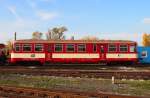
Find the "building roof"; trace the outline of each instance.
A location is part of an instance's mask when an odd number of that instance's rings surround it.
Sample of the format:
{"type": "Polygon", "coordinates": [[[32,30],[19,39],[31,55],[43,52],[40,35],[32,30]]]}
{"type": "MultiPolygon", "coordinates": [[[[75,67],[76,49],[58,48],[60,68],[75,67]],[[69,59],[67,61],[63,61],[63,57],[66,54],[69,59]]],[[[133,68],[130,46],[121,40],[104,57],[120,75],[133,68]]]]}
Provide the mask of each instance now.
{"type": "Polygon", "coordinates": [[[17,40],[13,42],[15,43],[137,43],[135,41],[123,40],[38,40],[27,39],[23,40],[17,40]]]}

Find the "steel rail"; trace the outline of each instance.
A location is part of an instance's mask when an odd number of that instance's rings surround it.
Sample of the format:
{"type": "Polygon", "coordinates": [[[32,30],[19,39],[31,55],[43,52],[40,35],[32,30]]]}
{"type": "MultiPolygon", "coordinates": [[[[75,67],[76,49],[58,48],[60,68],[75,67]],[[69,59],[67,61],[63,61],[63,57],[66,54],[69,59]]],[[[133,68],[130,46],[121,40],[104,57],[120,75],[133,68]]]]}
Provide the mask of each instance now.
{"type": "Polygon", "coordinates": [[[76,70],[70,69],[72,70],[66,69],[68,70],[60,69],[26,69],[22,68],[24,69],[0,69],[0,73],[5,74],[19,74],[32,75],[36,75],[53,76],[70,77],[79,77],[96,78],[101,78],[112,79],[110,78],[115,77],[117,79],[142,79],[149,80],[150,78],[150,72],[149,70],[141,71],[134,71],[118,70],[78,70],[80,69],[76,70]]]}

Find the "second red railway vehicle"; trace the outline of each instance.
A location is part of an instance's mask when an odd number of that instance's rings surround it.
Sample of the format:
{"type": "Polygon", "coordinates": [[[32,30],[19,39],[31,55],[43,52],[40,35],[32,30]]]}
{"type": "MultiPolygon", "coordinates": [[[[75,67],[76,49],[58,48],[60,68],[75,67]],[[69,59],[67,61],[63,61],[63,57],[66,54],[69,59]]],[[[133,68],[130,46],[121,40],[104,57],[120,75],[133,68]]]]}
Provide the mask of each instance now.
{"type": "Polygon", "coordinates": [[[4,53],[5,45],[4,44],[0,44],[0,55],[1,55],[3,51],[4,53]]]}
{"type": "Polygon", "coordinates": [[[17,40],[13,42],[13,49],[11,52],[11,56],[10,61],[11,63],[15,63],[25,61],[27,62],[32,61],[39,62],[43,64],[46,62],[51,63],[115,63],[128,62],[132,63],[137,62],[138,58],[137,55],[136,46],[137,46],[136,42],[132,41],[114,40],[68,40],[22,40],[17,40]]]}

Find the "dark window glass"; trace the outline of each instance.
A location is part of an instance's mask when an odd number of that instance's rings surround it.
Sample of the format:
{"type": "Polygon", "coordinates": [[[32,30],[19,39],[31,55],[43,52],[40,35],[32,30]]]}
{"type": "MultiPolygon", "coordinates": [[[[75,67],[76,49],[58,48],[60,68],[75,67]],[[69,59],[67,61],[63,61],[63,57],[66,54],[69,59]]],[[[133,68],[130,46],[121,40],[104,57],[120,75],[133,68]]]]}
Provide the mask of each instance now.
{"type": "Polygon", "coordinates": [[[142,51],[141,56],[142,58],[146,58],[147,56],[147,51],[142,51]]]}
{"type": "Polygon", "coordinates": [[[62,50],[62,44],[55,44],[55,51],[57,52],[61,52],[62,50]]]}
{"type": "Polygon", "coordinates": [[[93,51],[96,52],[97,50],[97,45],[95,44],[93,44],[93,51]]]}
{"type": "Polygon", "coordinates": [[[120,52],[127,52],[128,50],[128,49],[127,45],[120,45],[120,52]]]}
{"type": "Polygon", "coordinates": [[[23,47],[23,51],[27,51],[25,52],[31,51],[32,47],[31,49],[31,44],[24,44],[23,47]]]}
{"type": "Polygon", "coordinates": [[[73,52],[74,50],[74,44],[67,44],[66,48],[68,49],[65,49],[69,52],[73,52]]]}
{"type": "Polygon", "coordinates": [[[41,44],[35,44],[35,51],[39,52],[43,51],[43,45],[41,44]]]}
{"type": "Polygon", "coordinates": [[[20,44],[16,44],[15,47],[15,51],[17,51],[15,52],[20,51],[20,46],[21,48],[20,44]]]}
{"type": "Polygon", "coordinates": [[[109,45],[108,50],[110,52],[116,52],[117,48],[116,45],[109,45]]]}
{"type": "Polygon", "coordinates": [[[86,45],[84,44],[79,44],[78,47],[78,51],[81,52],[85,52],[86,50],[86,45]]]}

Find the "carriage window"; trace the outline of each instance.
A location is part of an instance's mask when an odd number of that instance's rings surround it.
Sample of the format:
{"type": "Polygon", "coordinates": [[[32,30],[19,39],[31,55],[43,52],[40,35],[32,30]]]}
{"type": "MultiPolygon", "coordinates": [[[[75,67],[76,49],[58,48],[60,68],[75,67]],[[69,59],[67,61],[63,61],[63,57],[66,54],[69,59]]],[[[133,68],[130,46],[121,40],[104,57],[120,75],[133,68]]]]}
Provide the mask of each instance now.
{"type": "Polygon", "coordinates": [[[32,48],[31,44],[24,44],[23,47],[23,51],[27,51],[25,52],[31,51],[32,48]]]}
{"type": "Polygon", "coordinates": [[[66,48],[68,48],[66,50],[70,52],[73,52],[74,50],[74,44],[67,44],[66,48]]]}
{"type": "Polygon", "coordinates": [[[35,51],[39,52],[43,51],[43,45],[41,44],[35,44],[35,51]]]}
{"type": "Polygon", "coordinates": [[[16,44],[15,46],[15,50],[16,52],[20,51],[20,46],[21,48],[20,44],[16,44]]]}
{"type": "Polygon", "coordinates": [[[97,45],[95,44],[93,44],[93,51],[96,52],[97,50],[97,45]]]}
{"type": "Polygon", "coordinates": [[[62,44],[55,44],[55,52],[61,52],[62,50],[62,44]]]}
{"type": "Polygon", "coordinates": [[[135,52],[135,46],[130,46],[130,52],[135,52]]]}
{"type": "Polygon", "coordinates": [[[142,58],[146,58],[147,56],[147,51],[142,51],[141,56],[142,58]]]}
{"type": "Polygon", "coordinates": [[[127,45],[120,45],[120,52],[127,52],[128,50],[128,49],[127,45]]]}
{"type": "Polygon", "coordinates": [[[116,52],[117,48],[116,45],[109,45],[108,50],[110,52],[116,52]]]}
{"type": "Polygon", "coordinates": [[[86,45],[84,44],[79,44],[78,47],[78,51],[81,52],[85,52],[86,50],[86,45]]]}

